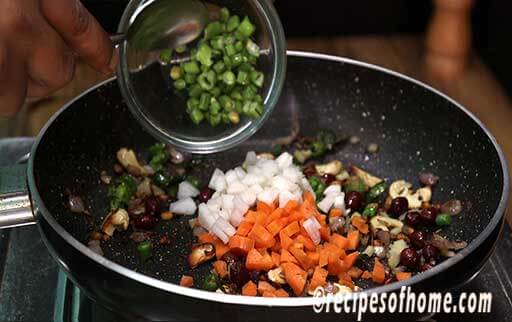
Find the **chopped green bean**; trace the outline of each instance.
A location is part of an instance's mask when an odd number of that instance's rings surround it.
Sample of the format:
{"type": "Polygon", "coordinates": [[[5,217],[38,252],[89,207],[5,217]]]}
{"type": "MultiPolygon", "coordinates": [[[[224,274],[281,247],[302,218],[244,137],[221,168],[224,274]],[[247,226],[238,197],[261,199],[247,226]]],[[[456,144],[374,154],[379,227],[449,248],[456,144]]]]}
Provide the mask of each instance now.
{"type": "Polygon", "coordinates": [[[234,15],[235,16],[230,17],[227,22],[227,30],[228,32],[232,32],[236,30],[239,27],[240,23],[240,19],[238,16],[234,15]]]}
{"type": "Polygon", "coordinates": [[[246,48],[248,53],[253,56],[255,57],[259,57],[260,53],[260,49],[258,45],[251,40],[249,39],[248,38],[246,48]]]}
{"type": "Polygon", "coordinates": [[[445,213],[441,213],[437,215],[436,220],[436,224],[440,226],[446,226],[451,224],[452,222],[452,216],[449,214],[445,213]]]}
{"type": "Polygon", "coordinates": [[[221,23],[222,22],[227,22],[230,16],[230,14],[229,9],[224,7],[224,8],[221,9],[219,15],[221,23]]]}
{"type": "Polygon", "coordinates": [[[186,62],[183,64],[183,68],[185,72],[185,73],[194,74],[198,74],[200,73],[200,69],[199,66],[196,61],[188,61],[190,62],[186,62]]]}
{"type": "Polygon", "coordinates": [[[235,75],[232,71],[228,70],[229,71],[224,72],[222,76],[222,79],[224,83],[228,85],[232,85],[235,84],[236,79],[235,75]]]}
{"type": "Polygon", "coordinates": [[[204,31],[204,35],[205,39],[211,39],[216,36],[222,33],[223,31],[223,27],[221,22],[217,21],[215,22],[209,23],[206,27],[204,31]]]}
{"type": "Polygon", "coordinates": [[[204,114],[198,109],[194,109],[190,114],[190,116],[192,120],[195,124],[199,124],[204,118],[204,114]]]}
{"type": "Polygon", "coordinates": [[[247,38],[251,37],[255,30],[255,27],[251,22],[247,16],[246,15],[238,27],[237,31],[243,36],[247,38]]]}
{"type": "Polygon", "coordinates": [[[150,241],[144,241],[137,245],[137,251],[140,257],[140,258],[143,262],[147,260],[151,257],[152,257],[152,245],[150,241]]]}

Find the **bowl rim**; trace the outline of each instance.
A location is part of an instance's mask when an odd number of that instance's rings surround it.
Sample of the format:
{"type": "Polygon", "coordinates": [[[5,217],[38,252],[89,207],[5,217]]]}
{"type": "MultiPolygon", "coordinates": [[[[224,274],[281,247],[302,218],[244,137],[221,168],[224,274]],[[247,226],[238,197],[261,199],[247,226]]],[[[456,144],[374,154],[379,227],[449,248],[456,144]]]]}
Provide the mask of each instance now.
{"type": "MultiPolygon", "coordinates": [[[[75,102],[91,92],[114,80],[113,77],[87,90],[62,107],[46,124],[37,137],[31,151],[27,173],[28,185],[31,196],[45,220],[64,240],[78,251],[93,261],[116,273],[149,287],[153,287],[160,290],[201,300],[223,303],[259,306],[292,307],[312,306],[318,301],[313,297],[269,298],[222,294],[184,287],[157,279],[134,271],[112,261],[94,252],[71,235],[57,222],[45,205],[37,189],[34,172],[34,164],[39,146],[45,134],[60,114],[73,106],[75,102]]],[[[445,99],[472,119],[475,123],[479,125],[493,145],[499,157],[503,176],[503,187],[500,200],[493,216],[483,231],[462,250],[453,257],[448,259],[431,269],[421,274],[416,275],[407,280],[364,290],[358,293],[377,293],[392,292],[425,280],[444,271],[459,262],[471,253],[487,239],[501,221],[505,213],[509,194],[509,174],[506,159],[500,146],[490,132],[474,114],[445,94],[417,80],[386,68],[352,59],[329,55],[308,52],[294,51],[287,51],[290,56],[330,61],[345,64],[350,64],[382,72],[406,80],[424,88],[445,99]]],[[[65,264],[58,260],[59,265],[66,269],[65,264]]]]}
{"type": "MultiPolygon", "coordinates": [[[[135,117],[145,128],[150,134],[162,141],[170,144],[183,151],[198,154],[209,154],[224,151],[233,147],[248,139],[260,129],[276,107],[285,82],[286,72],[286,41],[283,27],[274,6],[267,1],[252,0],[258,11],[262,13],[267,27],[272,31],[270,35],[270,49],[274,56],[269,90],[264,99],[264,113],[260,118],[248,120],[246,124],[237,128],[234,132],[228,132],[229,134],[216,139],[200,140],[192,140],[170,134],[165,130],[161,128],[144,113],[143,104],[137,99],[133,86],[129,80],[130,76],[125,53],[127,49],[126,42],[119,44],[119,53],[120,59],[117,69],[119,87],[129,109],[135,117]]],[[[118,33],[123,33],[140,10],[155,0],[131,0],[124,11],[118,26],[118,33]]]]}

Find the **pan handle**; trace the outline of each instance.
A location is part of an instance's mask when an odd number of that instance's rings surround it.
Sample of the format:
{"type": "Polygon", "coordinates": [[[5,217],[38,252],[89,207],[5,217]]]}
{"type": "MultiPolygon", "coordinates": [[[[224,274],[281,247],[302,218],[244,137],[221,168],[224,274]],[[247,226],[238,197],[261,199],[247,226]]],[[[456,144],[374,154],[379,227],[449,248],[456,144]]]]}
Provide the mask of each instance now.
{"type": "Polygon", "coordinates": [[[29,225],[36,223],[32,210],[31,202],[29,196],[26,184],[26,178],[27,164],[16,164],[16,165],[4,167],[0,167],[0,229],[29,225]]]}

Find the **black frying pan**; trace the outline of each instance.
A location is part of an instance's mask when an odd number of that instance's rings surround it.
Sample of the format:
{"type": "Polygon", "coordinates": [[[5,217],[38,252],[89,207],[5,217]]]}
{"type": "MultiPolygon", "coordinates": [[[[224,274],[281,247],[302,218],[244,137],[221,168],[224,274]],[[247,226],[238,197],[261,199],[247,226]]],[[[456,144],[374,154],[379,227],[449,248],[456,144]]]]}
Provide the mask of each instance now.
{"type": "MultiPolygon", "coordinates": [[[[508,175],[505,159],[494,139],[481,123],[465,109],[440,93],[418,82],[382,68],[331,56],[290,52],[286,85],[279,104],[271,118],[255,136],[241,146],[223,153],[209,156],[206,168],[199,173],[204,181],[215,167],[230,168],[240,163],[248,150],[268,151],[275,138],[288,136],[298,123],[302,134],[313,134],[323,127],[347,134],[357,134],[361,139],[362,144],[346,146],[334,156],[348,164],[353,163],[390,180],[402,178],[415,183],[419,171],[431,171],[441,177],[433,198],[440,201],[457,198],[472,206],[442,232],[451,239],[461,239],[469,242],[468,247],[428,272],[420,274],[407,281],[379,287],[371,291],[396,291],[403,285],[412,285],[418,290],[446,290],[468,279],[477,272],[485,260],[484,244],[492,245],[503,221],[508,192],[508,175]],[[364,147],[371,142],[379,143],[380,153],[368,155],[364,147]]],[[[154,141],[134,119],[122,101],[116,82],[111,80],[81,95],[55,115],[38,137],[29,161],[27,181],[35,217],[48,249],[67,273],[91,298],[121,313],[151,319],[194,318],[223,319],[290,319],[301,320],[322,319],[326,316],[313,314],[311,298],[269,299],[225,295],[174,286],[183,273],[191,273],[184,260],[193,239],[186,218],[175,220],[159,228],[170,233],[172,244],[155,248],[153,260],[143,264],[137,259],[133,242],[121,235],[103,244],[106,258],[99,256],[83,245],[92,229],[107,213],[106,187],[99,180],[101,170],[111,170],[117,149],[124,146],[144,152],[154,141]],[[77,189],[93,211],[94,218],[73,214],[67,209],[65,190],[71,187],[77,189]]],[[[193,272],[199,278],[204,271],[193,272]]],[[[11,193],[16,185],[10,185],[11,193]]]]}

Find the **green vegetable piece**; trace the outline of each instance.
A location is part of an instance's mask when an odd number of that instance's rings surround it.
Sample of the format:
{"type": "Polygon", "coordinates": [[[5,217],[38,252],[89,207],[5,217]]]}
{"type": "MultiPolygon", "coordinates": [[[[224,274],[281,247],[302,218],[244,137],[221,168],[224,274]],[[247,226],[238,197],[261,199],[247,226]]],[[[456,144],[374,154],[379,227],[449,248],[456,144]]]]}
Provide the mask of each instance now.
{"type": "Polygon", "coordinates": [[[160,59],[162,62],[166,62],[168,63],[172,60],[173,50],[171,49],[165,49],[160,52],[160,59]]]}
{"type": "Polygon", "coordinates": [[[221,61],[218,62],[213,65],[213,70],[218,74],[220,74],[224,72],[225,68],[225,64],[221,61]]]}
{"type": "Polygon", "coordinates": [[[195,82],[196,84],[197,78],[195,74],[187,74],[185,75],[184,76],[185,83],[189,85],[193,85],[195,82]]]}
{"type": "Polygon", "coordinates": [[[436,224],[440,226],[447,226],[451,224],[452,222],[452,216],[449,214],[445,213],[441,213],[437,215],[436,220],[436,224]]]}
{"type": "Polygon", "coordinates": [[[240,52],[238,53],[242,52],[243,48],[244,50],[244,46],[242,42],[242,41],[237,41],[234,46],[235,46],[235,48],[236,52],[240,52]]]}
{"type": "Polygon", "coordinates": [[[300,164],[304,164],[307,160],[311,158],[312,154],[311,150],[307,149],[302,149],[304,150],[296,150],[294,153],[294,159],[300,164]]]}
{"type": "Polygon", "coordinates": [[[370,217],[370,218],[375,216],[376,214],[377,216],[378,208],[378,204],[376,203],[369,203],[365,208],[362,214],[363,216],[370,217]]]}
{"type": "Polygon", "coordinates": [[[200,123],[204,118],[204,114],[198,109],[194,109],[190,114],[191,119],[196,125],[200,123]]]}
{"type": "Polygon", "coordinates": [[[219,113],[221,109],[221,106],[218,100],[214,97],[212,97],[210,101],[209,110],[210,108],[210,114],[214,115],[219,113]]]}
{"type": "Polygon", "coordinates": [[[316,190],[320,184],[321,183],[322,183],[320,179],[319,178],[315,176],[311,176],[308,180],[310,185],[315,192],[316,190]]]}
{"type": "Polygon", "coordinates": [[[211,95],[207,93],[202,93],[199,100],[199,104],[198,108],[201,110],[206,111],[208,108],[209,104],[211,100],[211,95]]]}
{"type": "Polygon", "coordinates": [[[255,27],[251,22],[250,20],[246,15],[238,27],[237,32],[243,36],[243,37],[247,38],[251,37],[255,30],[255,27]]]}
{"type": "Polygon", "coordinates": [[[187,46],[186,45],[182,45],[175,48],[176,53],[180,54],[185,52],[187,50],[187,46]]]}
{"type": "Polygon", "coordinates": [[[134,195],[137,189],[137,184],[134,178],[130,175],[125,174],[118,179],[116,184],[111,186],[109,189],[109,195],[111,199],[110,205],[112,210],[114,210],[126,206],[131,197],[134,195]]]}
{"type": "Polygon", "coordinates": [[[220,284],[220,282],[219,278],[217,274],[212,272],[206,276],[202,286],[203,289],[209,291],[216,291],[220,284]]]}
{"type": "Polygon", "coordinates": [[[250,39],[249,38],[246,45],[246,49],[249,55],[256,57],[259,57],[260,53],[260,49],[259,46],[250,39]]]}
{"type": "Polygon", "coordinates": [[[327,146],[323,141],[317,140],[318,141],[314,141],[311,146],[312,156],[315,157],[319,157],[325,155],[328,149],[327,150],[327,146]]]}
{"type": "Polygon", "coordinates": [[[201,73],[198,77],[197,80],[198,84],[200,85],[203,90],[210,90],[215,86],[216,82],[216,75],[214,71],[210,70],[211,71],[201,73]]]}
{"type": "Polygon", "coordinates": [[[324,192],[326,188],[326,184],[321,181],[320,181],[316,189],[314,189],[316,197],[317,200],[321,200],[323,197],[323,192],[324,192]]]}
{"type": "Polygon", "coordinates": [[[204,43],[200,45],[196,55],[196,59],[204,66],[210,66],[213,64],[212,57],[212,50],[210,46],[204,43]]]}
{"type": "Polygon", "coordinates": [[[374,186],[368,191],[367,198],[368,201],[373,201],[377,199],[381,194],[385,192],[387,186],[386,186],[385,182],[381,182],[374,186]]]}
{"type": "Polygon", "coordinates": [[[216,36],[222,33],[223,31],[223,26],[221,22],[217,21],[214,22],[210,23],[206,26],[206,27],[204,31],[204,38],[207,39],[211,39],[216,36]]]}
{"type": "Polygon", "coordinates": [[[357,177],[353,176],[349,178],[348,178],[346,183],[344,187],[346,192],[356,191],[362,193],[366,192],[367,187],[366,186],[362,180],[357,177]]]}
{"type": "Polygon", "coordinates": [[[188,91],[189,96],[195,98],[199,98],[203,91],[203,90],[199,84],[193,84],[189,89],[189,93],[188,91]]]}
{"type": "Polygon", "coordinates": [[[220,96],[219,100],[221,107],[227,111],[233,111],[233,110],[235,107],[234,101],[228,96],[224,95],[222,96],[220,96]]]}
{"type": "Polygon", "coordinates": [[[224,7],[220,10],[219,17],[221,22],[227,22],[230,16],[230,14],[229,9],[228,9],[224,7]]]}
{"type": "Polygon", "coordinates": [[[185,80],[183,79],[179,79],[174,82],[174,86],[177,90],[181,90],[185,89],[185,88],[187,84],[185,80]]]}
{"type": "Polygon", "coordinates": [[[172,184],[173,180],[172,176],[168,173],[164,171],[160,170],[155,173],[152,178],[154,183],[158,186],[162,188],[165,188],[172,184]]]}
{"type": "Polygon", "coordinates": [[[232,63],[232,65],[236,67],[243,63],[243,57],[240,53],[236,53],[231,57],[232,63]]]}
{"type": "Polygon", "coordinates": [[[228,70],[222,74],[222,79],[224,83],[228,85],[232,85],[235,84],[236,78],[235,74],[232,71],[228,70]]]}
{"type": "Polygon", "coordinates": [[[160,171],[165,163],[168,159],[167,151],[166,146],[164,143],[157,143],[152,146],[149,149],[150,155],[151,153],[151,158],[149,163],[153,170],[156,171],[160,171]]]}
{"type": "Polygon", "coordinates": [[[200,73],[200,69],[199,66],[196,61],[191,61],[183,63],[183,70],[186,72],[184,73],[194,74],[198,74],[200,73]]]}
{"type": "Polygon", "coordinates": [[[226,29],[228,32],[232,32],[238,28],[240,24],[240,18],[236,15],[234,15],[228,19],[226,29]]]}
{"type": "Polygon", "coordinates": [[[170,77],[174,80],[176,80],[182,77],[183,75],[183,71],[181,67],[179,66],[173,66],[170,71],[170,77]]]}
{"type": "Polygon", "coordinates": [[[242,85],[246,85],[248,84],[248,80],[249,76],[247,72],[243,71],[239,71],[237,77],[237,83],[238,83],[242,85]]]}
{"type": "Polygon", "coordinates": [[[209,120],[210,124],[210,125],[215,126],[221,123],[222,118],[221,114],[214,114],[216,115],[211,115],[209,120]]]}
{"type": "Polygon", "coordinates": [[[141,260],[144,262],[148,260],[148,259],[152,257],[152,249],[153,249],[152,245],[150,241],[143,241],[137,245],[137,251],[141,260]]]}
{"type": "Polygon", "coordinates": [[[262,72],[252,71],[250,76],[251,82],[255,85],[260,88],[263,86],[264,80],[264,75],[262,72]]]}
{"type": "MultiPolygon", "coordinates": [[[[217,36],[210,41],[210,44],[213,49],[217,51],[218,50],[222,51],[224,48],[224,37],[220,36],[217,36]]],[[[212,54],[217,55],[218,55],[222,52],[215,52],[212,54]]]]}
{"type": "Polygon", "coordinates": [[[237,52],[234,45],[232,44],[228,44],[230,45],[226,45],[225,49],[226,55],[231,56],[235,55],[237,52]]]}

